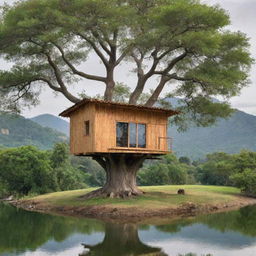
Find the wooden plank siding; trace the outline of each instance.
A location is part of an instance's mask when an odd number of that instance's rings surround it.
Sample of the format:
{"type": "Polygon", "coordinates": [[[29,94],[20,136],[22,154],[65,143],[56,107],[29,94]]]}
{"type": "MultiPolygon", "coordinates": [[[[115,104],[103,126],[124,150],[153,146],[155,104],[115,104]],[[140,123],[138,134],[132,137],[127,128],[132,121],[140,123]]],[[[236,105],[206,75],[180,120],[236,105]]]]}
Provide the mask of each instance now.
{"type": "Polygon", "coordinates": [[[90,105],[82,107],[75,112],[72,113],[70,117],[70,149],[71,153],[77,155],[82,154],[86,154],[90,152],[94,152],[95,150],[95,145],[94,147],[95,141],[95,107],[92,103],[90,105]],[[90,135],[86,136],[85,131],[85,126],[84,122],[87,122],[85,121],[89,121],[90,125],[90,129],[89,134],[90,135]]]}
{"type": "Polygon", "coordinates": [[[96,116],[95,121],[96,125],[95,129],[96,139],[95,145],[96,152],[111,152],[144,153],[146,152],[153,153],[152,151],[156,151],[157,154],[160,151],[167,151],[167,146],[163,143],[159,149],[158,137],[166,137],[167,131],[167,116],[163,113],[158,113],[142,110],[132,110],[118,107],[118,108],[112,106],[96,105],[96,116]],[[130,122],[137,123],[146,124],[146,148],[132,148],[116,147],[116,122],[130,122]]]}
{"type": "Polygon", "coordinates": [[[160,154],[164,154],[168,153],[168,148],[165,140],[159,141],[159,137],[167,137],[167,129],[168,115],[162,112],[158,113],[153,111],[136,109],[137,110],[130,109],[120,106],[106,105],[102,105],[95,102],[91,102],[71,113],[70,118],[70,145],[71,153],[78,155],[91,155],[99,153],[139,153],[160,154]],[[128,122],[146,124],[146,148],[142,148],[116,147],[116,122],[128,122]],[[85,137],[85,131],[84,122],[90,120],[90,135],[85,137]]]}

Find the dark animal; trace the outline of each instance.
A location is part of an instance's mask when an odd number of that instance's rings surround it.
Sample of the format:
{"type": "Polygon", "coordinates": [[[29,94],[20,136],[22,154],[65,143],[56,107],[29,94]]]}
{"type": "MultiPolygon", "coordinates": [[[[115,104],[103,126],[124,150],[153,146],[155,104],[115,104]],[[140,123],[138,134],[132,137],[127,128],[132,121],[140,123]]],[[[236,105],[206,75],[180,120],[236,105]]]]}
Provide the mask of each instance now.
{"type": "Polygon", "coordinates": [[[185,195],[185,190],[183,189],[180,189],[176,192],[178,193],[176,194],[185,195]]]}

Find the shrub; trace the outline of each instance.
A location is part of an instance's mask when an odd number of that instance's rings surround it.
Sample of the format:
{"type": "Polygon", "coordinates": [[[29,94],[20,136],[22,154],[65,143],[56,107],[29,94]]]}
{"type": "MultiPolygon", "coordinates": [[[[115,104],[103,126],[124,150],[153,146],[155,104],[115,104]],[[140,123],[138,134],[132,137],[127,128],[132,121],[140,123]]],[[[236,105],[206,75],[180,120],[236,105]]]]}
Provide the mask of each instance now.
{"type": "Polygon", "coordinates": [[[231,176],[231,180],[234,182],[235,186],[239,187],[244,194],[248,196],[256,197],[256,171],[254,168],[253,170],[248,168],[243,171],[244,172],[238,173],[237,173],[231,176]]]}

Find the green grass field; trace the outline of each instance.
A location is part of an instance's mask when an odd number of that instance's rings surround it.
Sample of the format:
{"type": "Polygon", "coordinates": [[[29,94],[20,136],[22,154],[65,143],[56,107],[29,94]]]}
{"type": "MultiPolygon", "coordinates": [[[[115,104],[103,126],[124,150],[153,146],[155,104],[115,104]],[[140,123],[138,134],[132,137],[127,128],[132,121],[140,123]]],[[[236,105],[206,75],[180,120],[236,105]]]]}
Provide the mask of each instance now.
{"type": "Polygon", "coordinates": [[[28,200],[33,200],[43,204],[58,206],[79,206],[77,207],[96,205],[116,207],[122,207],[120,208],[128,207],[155,208],[176,207],[187,202],[191,202],[197,204],[212,204],[225,203],[237,200],[237,197],[240,193],[239,189],[231,187],[213,186],[191,185],[177,185],[173,186],[154,186],[142,187],[140,188],[147,193],[141,196],[124,199],[99,198],[89,199],[86,200],[80,197],[96,188],[80,190],[68,191],[52,193],[38,196],[32,198],[28,198],[28,200]],[[181,188],[185,189],[186,193],[185,195],[178,195],[177,190],[181,188]]]}

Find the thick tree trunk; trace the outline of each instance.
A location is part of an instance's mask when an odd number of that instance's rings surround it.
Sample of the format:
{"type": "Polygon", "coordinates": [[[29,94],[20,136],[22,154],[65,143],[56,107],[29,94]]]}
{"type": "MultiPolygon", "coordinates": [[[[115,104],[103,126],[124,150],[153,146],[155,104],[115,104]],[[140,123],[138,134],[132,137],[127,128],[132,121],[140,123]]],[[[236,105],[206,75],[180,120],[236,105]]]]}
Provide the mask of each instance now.
{"type": "Polygon", "coordinates": [[[101,196],[112,197],[121,197],[121,198],[143,194],[143,192],[137,187],[136,182],[136,176],[139,169],[141,168],[144,161],[147,157],[147,155],[122,154],[121,154],[110,154],[103,156],[95,156],[94,159],[103,167],[106,172],[106,181],[105,185],[101,188],[86,195],[85,197],[88,198],[101,196]]]}
{"type": "Polygon", "coordinates": [[[168,256],[162,252],[161,248],[153,247],[143,244],[139,237],[138,232],[138,228],[136,224],[128,224],[106,223],[105,235],[104,239],[101,243],[94,245],[82,244],[85,248],[90,250],[80,255],[81,256],[91,256],[95,255],[100,256],[108,256],[137,255],[168,256]]]}

